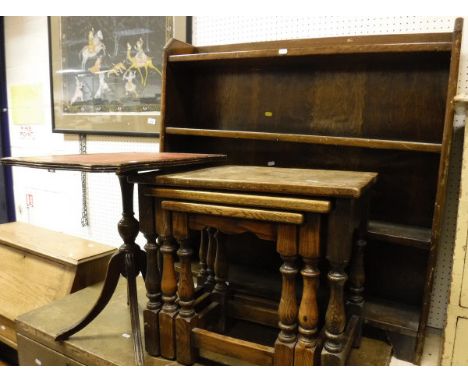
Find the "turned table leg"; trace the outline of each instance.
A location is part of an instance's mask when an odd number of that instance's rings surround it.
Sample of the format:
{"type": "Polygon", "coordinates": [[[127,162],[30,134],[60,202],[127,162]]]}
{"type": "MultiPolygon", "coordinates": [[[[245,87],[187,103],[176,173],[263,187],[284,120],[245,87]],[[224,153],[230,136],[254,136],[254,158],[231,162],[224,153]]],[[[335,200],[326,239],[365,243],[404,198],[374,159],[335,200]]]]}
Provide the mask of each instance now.
{"type": "Polygon", "coordinates": [[[146,238],[145,250],[147,259],[147,265],[145,283],[148,301],[143,313],[145,344],[145,348],[148,353],[153,356],[160,356],[159,313],[162,305],[161,294],[161,279],[158,261],[160,246],[157,241],[156,229],[154,222],[154,199],[144,194],[144,186],[139,185],[139,202],[140,230],[146,238]]]}
{"type": "Polygon", "coordinates": [[[207,275],[205,283],[205,287],[209,290],[213,288],[215,283],[214,272],[214,266],[216,255],[216,241],[214,235],[215,229],[211,227],[207,227],[207,237],[208,241],[207,246],[207,256],[206,260],[207,264],[207,275]]]}
{"type": "Polygon", "coordinates": [[[319,284],[319,273],[318,264],[320,252],[320,215],[310,215],[305,225],[300,228],[299,243],[299,253],[303,261],[303,266],[301,273],[303,280],[303,289],[298,318],[299,325],[298,332],[299,332],[297,344],[295,348],[294,365],[315,365],[320,363],[317,359],[318,331],[318,326],[319,314],[317,300],[317,292],[319,284]]]}
{"type": "Polygon", "coordinates": [[[325,340],[321,355],[321,361],[323,365],[344,365],[346,361],[345,343],[347,339],[345,332],[347,322],[346,317],[344,298],[344,285],[348,277],[345,272],[345,268],[348,263],[350,257],[354,227],[353,220],[353,201],[341,199],[336,201],[334,209],[329,217],[328,228],[327,258],[330,265],[330,270],[328,274],[328,279],[330,291],[330,295],[325,318],[325,340]]]}
{"type": "Polygon", "coordinates": [[[330,296],[325,319],[325,334],[326,338],[322,354],[322,363],[325,365],[339,365],[344,363],[341,354],[344,346],[346,322],[346,317],[343,292],[344,286],[347,279],[347,275],[344,271],[344,264],[330,261],[331,269],[328,274],[328,278],[330,289],[330,296]]]}
{"type": "Polygon", "coordinates": [[[100,295],[97,301],[85,317],[70,328],[58,334],[55,340],[64,340],[76,333],[85,327],[96,318],[109,302],[117,285],[120,273],[127,277],[128,289],[128,298],[130,309],[132,333],[135,356],[135,361],[137,365],[143,365],[144,359],[144,355],[138,311],[138,303],[136,285],[136,276],[140,273],[145,274],[147,269],[143,269],[145,262],[145,256],[143,252],[135,242],[136,237],[139,231],[139,222],[134,218],[133,203],[133,198],[134,184],[127,181],[128,173],[118,173],[122,200],[122,217],[118,224],[118,231],[124,243],[112,258],[109,263],[105,281],[100,295]]]}
{"type": "Polygon", "coordinates": [[[360,320],[354,344],[355,348],[360,346],[362,334],[362,326],[364,303],[364,284],[365,280],[364,263],[364,250],[367,243],[364,239],[357,239],[356,248],[352,258],[349,273],[349,283],[348,287],[349,291],[347,302],[348,316],[356,315],[360,320]]]}
{"type": "Polygon", "coordinates": [[[215,285],[212,294],[213,300],[217,301],[220,305],[220,313],[218,323],[218,331],[223,334],[226,330],[227,308],[227,294],[228,288],[227,284],[228,270],[228,264],[226,251],[224,247],[224,234],[218,230],[213,234],[216,242],[216,256],[214,264],[215,280],[215,285]]]}
{"type": "Polygon", "coordinates": [[[178,307],[176,303],[177,282],[174,264],[174,256],[177,249],[170,230],[171,219],[170,218],[170,213],[157,207],[157,217],[158,232],[162,241],[162,245],[160,251],[163,259],[161,285],[162,298],[163,304],[159,314],[159,320],[161,356],[168,359],[174,359],[176,355],[175,330],[175,317],[177,314],[178,307]]]}
{"type": "Polygon", "coordinates": [[[294,364],[294,350],[296,343],[297,337],[296,333],[297,329],[297,317],[298,311],[296,297],[296,277],[298,270],[295,263],[297,256],[297,226],[282,224],[278,225],[277,238],[277,250],[283,260],[283,264],[280,268],[282,279],[282,287],[280,303],[278,308],[280,332],[275,343],[274,365],[282,365],[286,366],[294,364]]]}
{"type": "Polygon", "coordinates": [[[195,360],[195,354],[194,347],[192,343],[192,329],[196,323],[196,316],[194,308],[194,286],[193,277],[191,269],[191,258],[193,252],[189,244],[189,238],[188,219],[187,214],[183,213],[173,212],[173,231],[174,237],[179,241],[179,248],[177,252],[180,263],[180,269],[178,285],[178,292],[180,309],[175,321],[176,323],[176,358],[179,363],[187,365],[193,364],[195,360]]]}
{"type": "Polygon", "coordinates": [[[357,238],[353,254],[350,265],[349,274],[349,283],[348,287],[349,291],[347,302],[348,318],[355,314],[359,319],[359,323],[357,329],[357,333],[353,345],[355,347],[359,347],[361,342],[364,306],[364,290],[365,276],[364,261],[365,249],[367,245],[367,241],[365,239],[367,235],[369,200],[369,195],[364,195],[361,199],[358,205],[359,211],[359,227],[357,233],[357,238]]]}
{"type": "Polygon", "coordinates": [[[200,232],[200,236],[199,259],[199,265],[200,269],[197,278],[197,287],[203,286],[206,281],[207,277],[207,258],[208,236],[207,229],[202,229],[200,232]]]}

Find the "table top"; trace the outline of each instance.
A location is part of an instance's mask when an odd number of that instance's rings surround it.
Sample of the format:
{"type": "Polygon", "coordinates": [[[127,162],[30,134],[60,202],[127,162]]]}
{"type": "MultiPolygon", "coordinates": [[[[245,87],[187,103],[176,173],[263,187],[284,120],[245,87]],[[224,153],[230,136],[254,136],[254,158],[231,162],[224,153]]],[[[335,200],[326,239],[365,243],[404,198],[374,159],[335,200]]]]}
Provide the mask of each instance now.
{"type": "Polygon", "coordinates": [[[75,154],[69,155],[56,155],[1,158],[1,163],[8,165],[22,166],[45,169],[72,170],[90,172],[113,172],[120,173],[151,170],[176,166],[201,164],[221,161],[225,159],[226,155],[214,154],[169,153],[145,152],[122,152],[118,153],[75,154]]]}
{"type": "Polygon", "coordinates": [[[196,187],[206,189],[217,189],[256,192],[288,194],[297,194],[311,196],[319,196],[357,198],[377,180],[377,173],[366,172],[325,170],[269,167],[247,166],[228,166],[218,166],[163,175],[156,175],[154,183],[160,185],[187,187],[196,187]]]}

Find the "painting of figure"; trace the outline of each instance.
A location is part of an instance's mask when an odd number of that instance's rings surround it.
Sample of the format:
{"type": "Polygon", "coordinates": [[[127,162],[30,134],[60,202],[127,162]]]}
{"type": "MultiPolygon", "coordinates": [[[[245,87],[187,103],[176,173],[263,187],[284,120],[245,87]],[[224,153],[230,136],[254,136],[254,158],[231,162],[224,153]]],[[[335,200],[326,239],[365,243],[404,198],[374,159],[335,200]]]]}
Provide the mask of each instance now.
{"type": "Polygon", "coordinates": [[[51,43],[52,74],[55,121],[59,126],[55,126],[54,131],[61,131],[63,126],[71,129],[102,133],[100,128],[104,125],[104,130],[119,133],[114,122],[119,122],[123,133],[130,128],[130,134],[139,129],[150,131],[151,126],[146,126],[145,121],[154,121],[159,114],[161,98],[162,64],[162,57],[164,46],[173,35],[175,17],[165,16],[105,16],[91,17],[72,16],[68,17],[51,17],[49,27],[51,43]],[[138,124],[129,122],[127,117],[135,118],[139,115],[138,124]],[[78,128],[74,128],[73,122],[82,123],[78,128]],[[92,127],[84,124],[86,122],[94,123],[92,127]],[[93,115],[101,117],[93,119],[93,115]]]}
{"type": "Polygon", "coordinates": [[[63,65],[63,113],[150,112],[159,110],[161,85],[161,66],[162,48],[166,40],[166,17],[61,17],[61,38],[63,65]],[[128,80],[130,72],[136,72],[137,79],[130,85],[128,80]],[[76,96],[77,80],[81,85],[80,99],[76,96]],[[129,86],[133,86],[130,92],[129,86]]]}

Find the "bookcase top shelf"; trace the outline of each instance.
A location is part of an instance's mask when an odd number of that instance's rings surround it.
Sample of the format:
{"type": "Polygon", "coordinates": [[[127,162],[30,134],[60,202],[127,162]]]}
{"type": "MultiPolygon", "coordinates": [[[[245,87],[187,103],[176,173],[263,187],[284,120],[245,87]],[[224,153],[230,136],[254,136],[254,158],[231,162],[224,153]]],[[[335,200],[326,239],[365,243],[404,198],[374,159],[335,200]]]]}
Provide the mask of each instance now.
{"type": "Polygon", "coordinates": [[[206,47],[194,47],[190,49],[177,50],[173,52],[169,51],[168,62],[184,62],[218,60],[231,60],[240,59],[322,55],[333,54],[376,53],[421,52],[452,51],[452,33],[428,33],[426,34],[412,34],[388,35],[333,37],[313,39],[305,39],[222,45],[206,47]]]}

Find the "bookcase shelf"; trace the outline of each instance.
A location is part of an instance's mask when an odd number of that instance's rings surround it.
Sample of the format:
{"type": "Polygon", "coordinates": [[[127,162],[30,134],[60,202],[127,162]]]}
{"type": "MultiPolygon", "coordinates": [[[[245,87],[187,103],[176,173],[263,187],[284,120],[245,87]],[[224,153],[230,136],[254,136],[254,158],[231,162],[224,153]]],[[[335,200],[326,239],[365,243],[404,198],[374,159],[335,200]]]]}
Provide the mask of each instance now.
{"type": "Polygon", "coordinates": [[[431,229],[427,228],[412,226],[395,224],[379,221],[370,221],[368,228],[368,236],[369,238],[402,245],[428,250],[430,249],[431,239],[431,229]]]}
{"type": "Polygon", "coordinates": [[[207,129],[190,128],[170,127],[166,127],[166,134],[173,135],[199,136],[238,139],[246,139],[285,142],[309,143],[313,144],[343,146],[360,147],[364,148],[397,150],[423,152],[440,153],[442,144],[426,142],[375,139],[352,137],[340,137],[320,135],[295,134],[275,133],[244,131],[207,129]]]}
{"type": "Polygon", "coordinates": [[[169,62],[190,62],[201,61],[245,59],[257,58],[288,57],[319,55],[342,53],[372,53],[395,52],[416,52],[439,51],[450,51],[451,47],[451,43],[443,42],[434,42],[430,43],[386,44],[367,44],[343,45],[328,47],[319,46],[306,48],[276,49],[266,49],[247,51],[216,52],[208,53],[195,53],[169,56],[169,62]]]}

